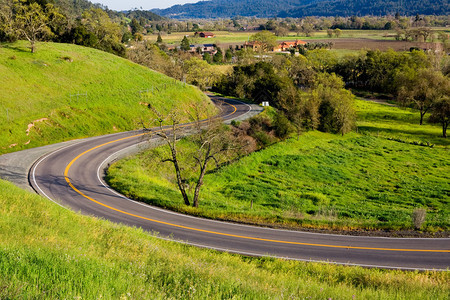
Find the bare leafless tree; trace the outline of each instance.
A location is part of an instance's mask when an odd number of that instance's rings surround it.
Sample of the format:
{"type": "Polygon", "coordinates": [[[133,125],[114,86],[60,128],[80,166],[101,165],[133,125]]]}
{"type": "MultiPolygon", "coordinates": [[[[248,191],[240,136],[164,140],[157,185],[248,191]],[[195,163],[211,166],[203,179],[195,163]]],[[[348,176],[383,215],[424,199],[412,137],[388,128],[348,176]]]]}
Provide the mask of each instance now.
{"type": "Polygon", "coordinates": [[[178,114],[174,112],[169,113],[168,116],[164,116],[159,112],[155,109],[152,109],[157,117],[155,121],[158,123],[158,129],[151,132],[163,139],[167,145],[170,151],[170,157],[163,159],[162,162],[171,162],[174,167],[176,175],[176,179],[178,187],[182,195],[185,204],[189,206],[190,204],[189,198],[186,191],[186,186],[185,186],[178,157],[177,145],[177,141],[179,138],[180,128],[181,130],[178,114]],[[164,126],[168,121],[170,125],[164,126]]]}
{"type": "Polygon", "coordinates": [[[201,117],[203,111],[201,105],[193,105],[190,110],[190,114],[191,118],[194,122],[189,125],[180,124],[179,117],[182,113],[186,115],[186,111],[182,112],[176,110],[171,112],[167,116],[163,116],[155,110],[154,111],[157,116],[158,129],[151,132],[162,138],[169,149],[169,156],[163,159],[162,162],[171,162],[175,171],[177,185],[183,198],[185,205],[199,207],[199,197],[201,188],[204,182],[204,177],[211,161],[214,161],[217,168],[222,163],[228,161],[234,152],[242,148],[233,136],[231,131],[223,124],[223,119],[215,117],[203,119],[201,117]],[[192,158],[193,165],[187,166],[181,166],[180,152],[177,146],[177,141],[182,137],[190,134],[189,139],[195,146],[192,152],[182,154],[192,158]],[[198,170],[195,176],[194,183],[195,188],[192,197],[192,203],[187,192],[187,179],[181,170],[189,168],[198,170]],[[165,126],[163,124],[170,124],[165,126]]]}

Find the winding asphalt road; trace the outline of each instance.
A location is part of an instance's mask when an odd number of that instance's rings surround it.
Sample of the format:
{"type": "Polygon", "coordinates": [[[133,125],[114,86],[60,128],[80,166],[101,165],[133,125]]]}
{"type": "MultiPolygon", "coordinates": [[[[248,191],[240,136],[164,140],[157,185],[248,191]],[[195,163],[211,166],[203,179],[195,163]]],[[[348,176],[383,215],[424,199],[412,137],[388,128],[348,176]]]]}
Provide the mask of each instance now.
{"type": "MultiPolygon", "coordinates": [[[[321,261],[344,264],[386,268],[415,269],[423,270],[427,269],[448,270],[450,266],[450,239],[400,238],[369,237],[323,234],[273,229],[220,222],[188,216],[153,207],[127,199],[109,188],[102,179],[105,167],[113,160],[122,155],[138,148],[146,142],[146,133],[135,131],[104,136],[80,141],[50,153],[36,161],[29,174],[29,180],[32,186],[38,193],[63,206],[82,213],[108,219],[112,221],[138,227],[157,233],[161,237],[184,242],[198,246],[248,255],[269,256],[308,261],[321,261]]],[[[223,119],[229,120],[249,113],[250,106],[228,99],[222,113],[223,119]]],[[[157,145],[158,139],[154,137],[149,140],[157,145]]]]}

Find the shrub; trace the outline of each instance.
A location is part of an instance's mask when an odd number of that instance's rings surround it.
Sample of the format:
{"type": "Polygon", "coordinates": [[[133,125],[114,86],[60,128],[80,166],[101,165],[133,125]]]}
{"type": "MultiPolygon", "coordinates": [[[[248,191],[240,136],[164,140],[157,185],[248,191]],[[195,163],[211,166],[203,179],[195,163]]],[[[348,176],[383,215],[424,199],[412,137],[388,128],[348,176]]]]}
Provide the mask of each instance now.
{"type": "Polygon", "coordinates": [[[289,121],[284,114],[280,113],[278,113],[275,117],[273,127],[274,127],[276,136],[282,139],[286,138],[293,130],[291,123],[289,121]]]}
{"type": "Polygon", "coordinates": [[[424,221],[425,221],[426,215],[426,210],[423,208],[418,208],[420,209],[415,209],[412,214],[412,221],[415,228],[415,229],[420,230],[424,221]]]}
{"type": "Polygon", "coordinates": [[[241,123],[240,121],[232,120],[231,123],[231,125],[235,127],[239,127],[241,123]]]}

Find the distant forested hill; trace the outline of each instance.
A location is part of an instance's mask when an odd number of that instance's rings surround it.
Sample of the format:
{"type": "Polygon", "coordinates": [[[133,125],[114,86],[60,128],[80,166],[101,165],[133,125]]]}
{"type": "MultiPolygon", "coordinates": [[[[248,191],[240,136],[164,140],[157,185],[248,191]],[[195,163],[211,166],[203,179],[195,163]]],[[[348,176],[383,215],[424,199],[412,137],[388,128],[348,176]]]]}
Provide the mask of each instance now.
{"type": "Polygon", "coordinates": [[[359,16],[370,15],[392,15],[398,12],[403,15],[414,15],[418,14],[427,15],[449,15],[449,0],[362,0],[334,0],[332,1],[320,1],[316,3],[301,6],[301,7],[279,14],[279,16],[299,17],[308,16],[350,16],[355,15],[359,16]]]}
{"type": "Polygon", "coordinates": [[[136,10],[131,11],[123,12],[126,17],[131,19],[133,18],[138,19],[143,18],[146,20],[155,21],[159,21],[163,19],[162,17],[150,11],[136,10]]]}
{"type": "Polygon", "coordinates": [[[203,1],[192,4],[178,5],[165,9],[156,9],[152,11],[159,15],[174,18],[227,18],[237,16],[276,17],[331,16],[374,15],[385,15],[398,13],[408,15],[422,14],[435,15],[448,15],[450,11],[448,0],[213,0],[209,1],[203,1]]]}
{"type": "Polygon", "coordinates": [[[275,17],[282,11],[294,9],[302,5],[306,5],[317,2],[324,1],[322,0],[212,0],[210,1],[202,1],[197,3],[181,5],[176,5],[166,9],[161,10],[157,9],[153,10],[156,14],[163,16],[174,18],[226,18],[236,16],[275,17]]]}

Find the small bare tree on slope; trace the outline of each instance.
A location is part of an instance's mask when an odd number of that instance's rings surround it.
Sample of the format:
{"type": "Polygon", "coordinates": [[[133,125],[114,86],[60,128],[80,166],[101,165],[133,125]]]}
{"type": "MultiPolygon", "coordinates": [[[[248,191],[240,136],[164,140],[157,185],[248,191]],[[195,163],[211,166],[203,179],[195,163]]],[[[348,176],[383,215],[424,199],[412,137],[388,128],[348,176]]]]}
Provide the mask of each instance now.
{"type": "Polygon", "coordinates": [[[215,117],[201,120],[201,115],[202,107],[199,105],[192,106],[190,112],[191,119],[195,122],[188,124],[180,124],[181,111],[177,110],[173,111],[166,116],[164,116],[155,110],[153,111],[157,116],[158,129],[152,132],[162,138],[169,149],[169,155],[161,161],[164,162],[169,162],[173,165],[176,176],[176,182],[184,201],[185,205],[199,207],[200,190],[204,183],[204,177],[208,169],[209,164],[213,161],[217,167],[222,163],[228,160],[234,152],[241,148],[229,129],[223,123],[223,119],[215,117]],[[194,146],[191,152],[183,154],[192,158],[192,165],[187,166],[182,164],[180,157],[180,151],[177,146],[177,140],[191,133],[189,140],[194,146]],[[197,169],[193,180],[194,192],[191,198],[187,191],[187,184],[188,178],[182,173],[185,168],[197,169]],[[170,124],[165,126],[163,124],[170,124]]]}

